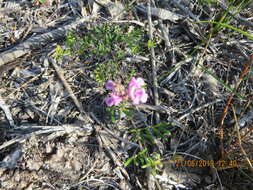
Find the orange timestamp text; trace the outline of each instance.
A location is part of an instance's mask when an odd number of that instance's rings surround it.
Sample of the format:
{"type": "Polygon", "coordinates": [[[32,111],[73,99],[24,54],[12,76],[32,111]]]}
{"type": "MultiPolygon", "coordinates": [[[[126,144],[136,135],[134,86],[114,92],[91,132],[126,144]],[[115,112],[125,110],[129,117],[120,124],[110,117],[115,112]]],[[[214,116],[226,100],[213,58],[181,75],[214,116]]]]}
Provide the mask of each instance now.
{"type": "Polygon", "coordinates": [[[174,163],[176,166],[177,167],[184,167],[182,166],[189,167],[221,167],[237,167],[238,165],[237,161],[235,160],[216,160],[218,161],[212,160],[175,160],[174,163]]]}

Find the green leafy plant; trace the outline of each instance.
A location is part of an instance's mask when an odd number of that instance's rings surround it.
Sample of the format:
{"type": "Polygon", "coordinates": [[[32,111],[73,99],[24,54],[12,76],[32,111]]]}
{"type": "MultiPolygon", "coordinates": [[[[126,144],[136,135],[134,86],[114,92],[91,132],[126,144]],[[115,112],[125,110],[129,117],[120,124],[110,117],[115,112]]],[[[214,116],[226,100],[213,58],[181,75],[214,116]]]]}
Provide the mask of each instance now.
{"type": "Polygon", "coordinates": [[[71,53],[69,48],[65,49],[64,49],[60,46],[58,44],[55,50],[55,54],[54,55],[57,60],[59,60],[63,58],[63,56],[70,55],[71,53]]]}
{"type": "Polygon", "coordinates": [[[127,160],[124,164],[125,168],[126,167],[132,163],[136,166],[139,167],[137,166],[142,166],[146,164],[145,158],[146,158],[148,153],[148,149],[146,147],[145,149],[139,152],[137,152],[139,153],[135,155],[127,159],[127,160]]]}
{"type": "Polygon", "coordinates": [[[163,164],[161,160],[161,155],[155,152],[154,152],[151,157],[147,157],[146,160],[146,164],[142,165],[142,169],[143,168],[151,167],[151,174],[155,176],[158,170],[162,168],[163,166],[163,164]]]}
{"type": "Polygon", "coordinates": [[[143,128],[139,128],[130,130],[131,133],[135,134],[134,136],[135,140],[139,140],[143,143],[152,145],[153,144],[155,143],[155,139],[158,138],[159,138],[162,140],[167,139],[167,137],[171,134],[170,131],[170,127],[174,124],[170,123],[163,122],[156,125],[150,126],[143,128]]]}
{"type": "Polygon", "coordinates": [[[146,147],[145,149],[139,152],[135,155],[129,158],[124,164],[125,167],[129,166],[131,163],[135,165],[137,167],[139,167],[143,169],[149,167],[151,167],[151,174],[155,176],[158,170],[163,167],[163,163],[162,163],[160,154],[159,154],[155,152],[150,156],[149,155],[148,150],[146,147]]]}
{"type": "Polygon", "coordinates": [[[120,106],[116,106],[108,107],[106,109],[110,114],[110,118],[113,124],[114,123],[115,123],[123,117],[126,116],[126,118],[130,119],[133,118],[134,114],[133,115],[134,111],[133,108],[126,105],[126,103],[121,104],[120,106]]]}
{"type": "Polygon", "coordinates": [[[117,72],[114,72],[118,70],[119,70],[119,66],[116,61],[110,60],[109,61],[104,63],[105,64],[97,63],[96,65],[96,69],[94,71],[95,75],[95,79],[98,83],[102,85],[109,79],[113,79],[117,78],[117,72]]]}
{"type": "MultiPolygon", "coordinates": [[[[126,55],[141,54],[148,50],[146,43],[144,40],[144,30],[137,27],[132,28],[127,25],[118,25],[105,23],[94,27],[83,33],[77,33],[70,30],[66,36],[64,48],[57,46],[56,51],[56,58],[59,59],[66,55],[77,57],[86,64],[92,63],[91,77],[96,80],[99,86],[104,86],[108,80],[113,80],[115,83],[122,82],[122,86],[126,85],[136,73],[134,65],[122,66],[126,55]]],[[[119,106],[115,104],[113,108],[108,108],[107,110],[111,115],[111,120],[115,123],[122,115],[126,115],[128,118],[133,116],[131,108],[125,103],[119,106]]],[[[121,98],[121,93],[109,92],[107,100],[110,101],[115,97],[119,96],[121,98]]],[[[138,93],[145,93],[142,91],[140,92],[140,88],[138,93]]],[[[135,97],[134,101],[138,101],[135,97]]]]}
{"type": "Polygon", "coordinates": [[[68,33],[66,37],[66,44],[69,48],[73,48],[76,43],[77,43],[77,39],[78,39],[74,32],[72,31],[68,32],[68,33]]]}
{"type": "Polygon", "coordinates": [[[121,27],[117,25],[115,25],[103,24],[103,25],[95,27],[89,32],[84,36],[82,42],[81,41],[83,51],[88,51],[93,56],[101,56],[101,57],[110,55],[111,56],[116,56],[116,58],[121,57],[126,50],[126,48],[128,48],[135,51],[132,53],[140,53],[141,51],[143,32],[139,29],[135,29],[132,31],[128,33],[127,31],[127,27],[121,27]]]}
{"type": "Polygon", "coordinates": [[[129,78],[135,73],[134,67],[130,65],[128,68],[128,73],[123,73],[122,66],[122,62],[127,53],[136,54],[141,54],[145,52],[144,33],[142,29],[135,28],[130,31],[128,26],[126,25],[123,26],[111,24],[101,24],[82,34],[78,34],[72,31],[68,32],[65,43],[67,47],[60,52],[58,48],[58,56],[59,58],[66,54],[70,55],[76,55],[80,57],[84,62],[89,61],[96,62],[96,66],[94,70],[93,78],[97,81],[100,86],[104,85],[106,81],[110,79],[115,80],[123,76],[129,78]]]}

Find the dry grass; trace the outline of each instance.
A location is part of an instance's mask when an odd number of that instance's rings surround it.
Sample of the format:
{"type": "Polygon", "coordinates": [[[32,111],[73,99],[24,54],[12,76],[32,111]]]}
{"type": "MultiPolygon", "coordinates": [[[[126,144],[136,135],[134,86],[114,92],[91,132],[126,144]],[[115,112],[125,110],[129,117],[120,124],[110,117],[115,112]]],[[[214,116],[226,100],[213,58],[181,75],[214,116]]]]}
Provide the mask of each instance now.
{"type": "Polygon", "coordinates": [[[0,0],[0,162],[0,189],[41,189],[45,190],[80,189],[206,189],[251,190],[253,182],[253,170],[252,166],[253,154],[253,53],[252,28],[253,8],[249,0],[240,6],[235,0],[233,6],[228,3],[205,1],[162,1],[150,2],[151,9],[146,1],[123,1],[116,3],[108,1],[73,1],[69,0],[53,1],[51,7],[38,1],[20,0],[0,0]],[[116,116],[116,122],[112,122],[104,101],[107,93],[103,85],[108,78],[120,79],[125,85],[131,74],[144,77],[149,98],[146,104],[133,106],[132,118],[116,116]],[[134,158],[140,165],[124,165],[129,158],[134,158]],[[106,37],[105,30],[109,31],[109,42],[101,43],[106,37]],[[215,21],[216,23],[204,23],[198,21],[215,21]],[[146,137],[141,136],[144,130],[146,137]]]}

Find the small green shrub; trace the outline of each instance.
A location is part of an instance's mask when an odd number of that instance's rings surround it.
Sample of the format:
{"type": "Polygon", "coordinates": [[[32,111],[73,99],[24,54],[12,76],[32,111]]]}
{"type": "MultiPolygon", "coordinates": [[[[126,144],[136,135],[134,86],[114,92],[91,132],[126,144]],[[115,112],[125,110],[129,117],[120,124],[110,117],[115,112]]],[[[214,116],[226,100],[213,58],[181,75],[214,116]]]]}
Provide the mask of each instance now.
{"type": "Polygon", "coordinates": [[[60,50],[58,47],[57,54],[57,58],[60,58],[65,55],[72,55],[79,56],[84,63],[90,62],[95,63],[96,67],[93,71],[94,73],[93,78],[97,81],[100,86],[104,85],[106,81],[110,79],[115,80],[119,78],[126,77],[124,80],[131,78],[135,72],[134,65],[129,65],[128,69],[128,73],[123,73],[122,68],[122,62],[124,58],[128,53],[133,54],[140,54],[144,53],[147,49],[144,39],[144,32],[141,30],[143,29],[135,28],[128,33],[129,27],[128,25],[121,26],[112,24],[101,24],[82,34],[78,34],[72,31],[67,34],[65,43],[66,45],[65,49],[60,50]]]}
{"type": "Polygon", "coordinates": [[[155,176],[158,170],[163,167],[163,164],[161,160],[161,155],[155,152],[151,155],[149,155],[148,150],[146,147],[145,149],[139,152],[133,156],[128,159],[124,164],[125,167],[129,166],[132,162],[136,167],[140,167],[143,169],[149,167],[151,168],[151,174],[155,176]]]}

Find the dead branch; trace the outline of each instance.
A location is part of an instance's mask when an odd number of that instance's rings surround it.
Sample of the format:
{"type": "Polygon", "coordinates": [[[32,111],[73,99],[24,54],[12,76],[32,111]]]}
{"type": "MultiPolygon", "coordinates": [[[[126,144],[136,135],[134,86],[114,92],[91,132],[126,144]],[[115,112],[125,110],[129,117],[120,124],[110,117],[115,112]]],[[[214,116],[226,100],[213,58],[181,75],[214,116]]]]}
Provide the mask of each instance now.
{"type": "Polygon", "coordinates": [[[76,28],[77,26],[90,19],[90,17],[84,17],[84,18],[76,20],[70,24],[58,28],[43,34],[37,35],[31,37],[27,40],[19,44],[13,48],[2,53],[0,53],[0,67],[6,64],[7,63],[11,62],[18,58],[27,54],[31,53],[31,51],[42,47],[63,37],[67,34],[68,30],[70,30],[76,28]]]}

